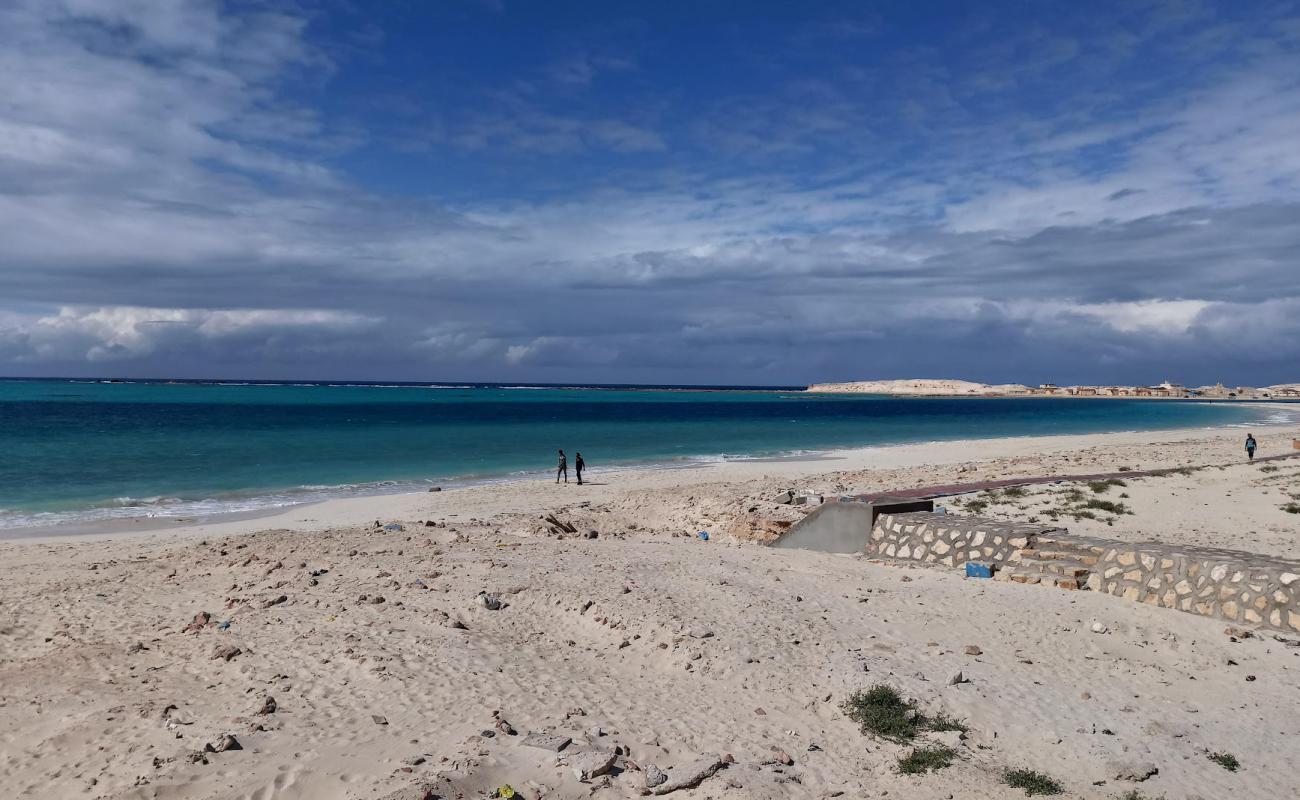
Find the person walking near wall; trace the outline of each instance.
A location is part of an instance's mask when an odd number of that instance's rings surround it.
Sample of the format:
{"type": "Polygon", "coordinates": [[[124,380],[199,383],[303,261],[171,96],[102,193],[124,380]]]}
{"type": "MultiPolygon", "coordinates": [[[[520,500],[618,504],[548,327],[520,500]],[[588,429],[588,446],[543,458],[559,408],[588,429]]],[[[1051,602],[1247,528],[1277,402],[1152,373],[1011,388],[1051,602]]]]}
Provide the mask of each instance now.
{"type": "Polygon", "coordinates": [[[558,459],[556,483],[559,484],[562,475],[566,485],[568,481],[567,470],[567,458],[563,450],[561,448],[558,452],[558,459]]]}

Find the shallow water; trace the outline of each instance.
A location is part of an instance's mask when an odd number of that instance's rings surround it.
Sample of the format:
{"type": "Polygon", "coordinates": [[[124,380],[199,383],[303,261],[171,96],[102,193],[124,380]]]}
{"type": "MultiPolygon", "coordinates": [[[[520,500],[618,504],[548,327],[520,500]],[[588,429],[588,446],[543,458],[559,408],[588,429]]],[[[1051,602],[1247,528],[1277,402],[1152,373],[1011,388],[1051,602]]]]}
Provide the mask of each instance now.
{"type": "Polygon", "coordinates": [[[591,469],[636,464],[685,465],[718,458],[761,456],[903,442],[1192,427],[1259,422],[1300,407],[1113,399],[950,399],[808,394],[796,391],[695,391],[612,389],[271,384],[123,383],[0,380],[0,528],[153,513],[189,515],[252,510],[348,494],[390,492],[441,484],[499,479],[553,469],[557,448],[582,451],[591,469]]]}

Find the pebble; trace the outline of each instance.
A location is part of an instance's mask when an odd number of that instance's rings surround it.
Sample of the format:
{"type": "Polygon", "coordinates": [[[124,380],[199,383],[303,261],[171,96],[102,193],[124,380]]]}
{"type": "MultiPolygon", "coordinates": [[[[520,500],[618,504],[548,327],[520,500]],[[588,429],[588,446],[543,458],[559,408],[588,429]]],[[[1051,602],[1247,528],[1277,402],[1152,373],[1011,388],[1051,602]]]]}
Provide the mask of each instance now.
{"type": "Polygon", "coordinates": [[[278,705],[274,697],[268,696],[264,698],[264,699],[260,708],[255,713],[259,715],[268,715],[276,712],[278,705]]]}
{"type": "Polygon", "coordinates": [[[485,609],[492,611],[500,610],[502,606],[502,602],[498,597],[484,593],[479,593],[477,600],[478,604],[485,609]]]}
{"type": "Polygon", "coordinates": [[[979,646],[973,645],[967,645],[964,649],[964,654],[971,656],[978,656],[982,654],[982,650],[979,646]]]}
{"type": "Polygon", "coordinates": [[[962,671],[959,670],[951,676],[948,682],[951,685],[958,685],[967,681],[962,671]]]}
{"type": "Polygon", "coordinates": [[[228,662],[243,652],[238,646],[228,645],[218,645],[213,651],[211,656],[212,660],[221,659],[228,662]]]}
{"type": "Polygon", "coordinates": [[[689,629],[688,633],[692,638],[703,639],[712,638],[714,634],[713,630],[709,628],[700,626],[694,626],[689,629]]]}

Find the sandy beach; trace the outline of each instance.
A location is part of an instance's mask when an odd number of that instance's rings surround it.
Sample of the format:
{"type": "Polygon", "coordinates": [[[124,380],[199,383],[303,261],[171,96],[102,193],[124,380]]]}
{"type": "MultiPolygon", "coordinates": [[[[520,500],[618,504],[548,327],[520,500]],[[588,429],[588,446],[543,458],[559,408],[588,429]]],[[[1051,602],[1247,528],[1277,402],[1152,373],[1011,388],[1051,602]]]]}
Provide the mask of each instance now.
{"type": "MultiPolygon", "coordinates": [[[[760,546],[805,509],[773,502],[786,489],[833,495],[1022,476],[1187,467],[1186,473],[1126,481],[1122,514],[1060,520],[1073,533],[1236,549],[1300,559],[1300,516],[1285,509],[1300,493],[1300,459],[1246,464],[1238,428],[934,443],[834,452],[815,459],[732,461],[689,469],[590,471],[588,485],[527,481],[438,492],[336,500],[258,517],[136,531],[41,536],[0,542],[0,796],[38,798],[361,798],[485,797],[507,785],[524,798],[637,797],[661,770],[667,775],[681,798],[1009,798],[1025,795],[1003,782],[1006,769],[1033,769],[1059,781],[1068,797],[1266,798],[1298,795],[1294,739],[1300,731],[1300,645],[1267,631],[1230,639],[1223,622],[1088,593],[970,579],[954,570],[873,563],[864,558],[760,546]],[[967,730],[924,733],[909,745],[863,734],[840,706],[849,695],[877,684],[892,685],[923,715],[959,719],[967,730]],[[928,742],[956,751],[951,767],[921,774],[900,773],[899,759],[928,742]],[[1209,758],[1229,753],[1241,763],[1235,772],[1209,758]],[[572,740],[557,753],[542,736],[572,740]]],[[[1064,487],[1048,485],[1011,497],[985,492],[939,502],[1017,521],[1050,513],[1064,487]]],[[[1294,428],[1252,428],[1265,456],[1292,452],[1294,428]]]]}

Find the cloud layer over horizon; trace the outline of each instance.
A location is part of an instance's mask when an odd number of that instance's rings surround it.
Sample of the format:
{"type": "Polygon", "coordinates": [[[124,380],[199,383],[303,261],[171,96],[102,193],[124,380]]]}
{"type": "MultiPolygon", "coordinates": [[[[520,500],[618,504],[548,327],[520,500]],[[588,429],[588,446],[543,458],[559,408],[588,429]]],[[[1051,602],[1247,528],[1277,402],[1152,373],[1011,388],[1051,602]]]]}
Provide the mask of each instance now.
{"type": "Polygon", "coordinates": [[[0,7],[0,374],[406,380],[792,384],[826,380],[936,376],[1000,382],[1300,382],[1300,3],[1151,2],[916,11],[750,4],[699,8],[466,2],[364,15],[346,3],[228,4],[214,0],[18,0],[0,7]]]}

